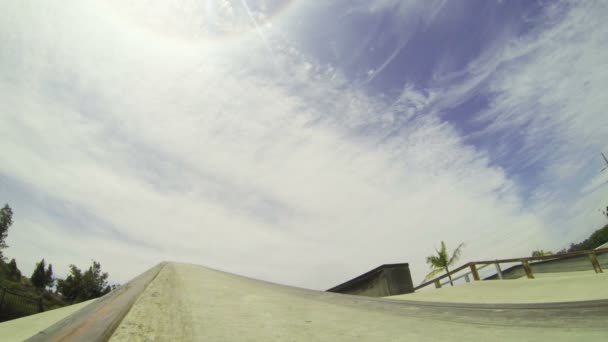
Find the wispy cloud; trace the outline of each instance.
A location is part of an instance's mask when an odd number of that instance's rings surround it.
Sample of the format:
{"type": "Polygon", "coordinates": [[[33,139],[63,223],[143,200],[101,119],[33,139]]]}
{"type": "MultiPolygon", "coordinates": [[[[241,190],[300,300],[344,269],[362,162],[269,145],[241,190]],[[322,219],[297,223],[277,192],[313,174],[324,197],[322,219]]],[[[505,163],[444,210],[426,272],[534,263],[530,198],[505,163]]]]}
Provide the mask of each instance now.
{"type": "Polygon", "coordinates": [[[587,197],[580,190],[589,179],[596,176],[601,159],[598,152],[608,149],[605,139],[608,128],[608,116],[604,113],[608,103],[602,89],[608,81],[607,63],[608,53],[605,47],[608,42],[608,28],[603,18],[608,11],[606,4],[559,2],[546,9],[543,23],[523,38],[510,41],[494,65],[496,69],[489,77],[486,85],[490,103],[489,108],[479,116],[479,120],[488,124],[483,134],[489,137],[501,137],[492,141],[495,145],[505,151],[509,151],[510,163],[524,165],[535,172],[536,187],[534,197],[538,205],[543,207],[552,202],[547,220],[557,222],[566,219],[570,238],[579,238],[595,226],[592,222],[599,224],[600,217],[590,221],[586,217],[606,200],[607,189],[600,189],[596,196],[587,197]]]}
{"type": "MultiPolygon", "coordinates": [[[[116,5],[91,5],[82,1],[60,6],[22,2],[0,4],[0,102],[2,106],[0,184],[7,201],[15,204],[16,223],[10,234],[11,254],[27,265],[44,256],[65,272],[68,263],[82,264],[95,257],[122,282],[162,259],[188,261],[285,283],[316,288],[328,287],[380,263],[410,261],[416,280],[424,277],[424,257],[441,238],[452,244],[464,241],[468,244],[465,257],[478,258],[529,253],[530,242],[549,242],[543,217],[524,207],[520,184],[494,162],[490,153],[470,144],[436,109],[449,107],[449,103],[437,105],[447,93],[456,102],[458,97],[441,86],[425,92],[408,86],[397,102],[369,95],[365,88],[350,84],[338,68],[321,64],[286,40],[278,25],[266,28],[276,62],[269,61],[267,49],[253,31],[236,30],[228,37],[218,30],[201,37],[193,26],[178,26],[209,14],[203,10],[171,12],[164,21],[138,22],[116,5]]],[[[536,98],[523,93],[522,104],[513,104],[518,84],[527,82],[525,74],[539,73],[555,83],[561,73],[547,68],[533,56],[487,77],[496,104],[482,118],[489,123],[488,132],[505,128],[501,118],[536,98]]],[[[567,104],[592,102],[591,91],[577,93],[567,104]]],[[[529,40],[541,50],[548,38],[539,32],[529,40]]],[[[590,46],[600,44],[600,32],[584,37],[590,46]]],[[[546,94],[546,111],[559,105],[546,94]]],[[[556,69],[571,64],[556,57],[556,69]]],[[[558,124],[571,122],[569,109],[558,124]]],[[[599,71],[589,81],[602,82],[599,71]]],[[[597,126],[591,136],[601,137],[601,129],[597,126]]],[[[541,128],[528,127],[531,136],[541,128]]],[[[592,56],[591,65],[604,59],[592,56]]],[[[576,43],[567,50],[581,50],[576,43]]],[[[591,126],[573,126],[580,131],[591,126]]]]}

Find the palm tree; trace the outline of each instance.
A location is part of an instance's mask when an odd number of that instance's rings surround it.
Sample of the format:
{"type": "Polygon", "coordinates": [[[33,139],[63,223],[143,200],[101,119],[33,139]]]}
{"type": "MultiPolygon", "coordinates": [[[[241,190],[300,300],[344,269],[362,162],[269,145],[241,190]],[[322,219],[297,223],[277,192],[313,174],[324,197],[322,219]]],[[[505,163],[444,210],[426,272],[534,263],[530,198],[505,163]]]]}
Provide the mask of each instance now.
{"type": "Polygon", "coordinates": [[[465,245],[462,243],[453,251],[452,256],[448,258],[448,253],[446,245],[444,241],[441,241],[441,249],[439,250],[436,249],[436,255],[428,256],[426,262],[430,265],[433,270],[425,277],[425,280],[429,279],[433,277],[439,273],[445,270],[448,275],[451,285],[453,286],[451,275],[449,275],[449,269],[453,264],[457,262],[459,258],[461,253],[461,248],[465,245]]]}

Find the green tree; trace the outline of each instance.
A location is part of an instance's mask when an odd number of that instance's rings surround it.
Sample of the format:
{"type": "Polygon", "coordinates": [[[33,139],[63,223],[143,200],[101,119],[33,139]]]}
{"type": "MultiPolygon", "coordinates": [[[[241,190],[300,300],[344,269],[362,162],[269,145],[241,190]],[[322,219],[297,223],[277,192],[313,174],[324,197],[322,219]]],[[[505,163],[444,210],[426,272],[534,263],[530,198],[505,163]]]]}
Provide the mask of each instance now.
{"type": "Polygon", "coordinates": [[[70,265],[70,274],[63,280],[61,279],[57,280],[57,291],[59,292],[66,298],[72,302],[78,302],[99,297],[102,296],[111,291],[111,286],[107,284],[108,272],[102,272],[100,263],[92,260],[92,265],[84,272],[74,265],[70,265]]]}
{"type": "Polygon", "coordinates": [[[444,241],[441,241],[441,249],[436,251],[435,255],[428,256],[426,261],[430,266],[433,270],[425,277],[425,280],[432,278],[439,273],[445,271],[448,275],[451,284],[453,287],[453,283],[451,275],[449,275],[449,269],[453,264],[457,262],[460,256],[462,247],[465,245],[462,243],[455,249],[450,257],[448,257],[449,253],[448,253],[446,245],[444,241]]]}
{"type": "Polygon", "coordinates": [[[607,225],[593,232],[588,238],[581,242],[577,243],[571,243],[570,247],[568,248],[568,252],[571,252],[583,250],[589,250],[594,249],[607,242],[608,242],[608,225],[607,225]]]}
{"type": "Polygon", "coordinates": [[[55,281],[54,277],[53,276],[53,271],[52,264],[49,264],[45,272],[45,287],[52,287],[55,281]]]}
{"type": "Polygon", "coordinates": [[[57,280],[57,292],[61,293],[68,300],[73,303],[82,299],[84,292],[82,286],[82,271],[74,265],[70,265],[70,272],[66,278],[57,280]]]}
{"type": "Polygon", "coordinates": [[[550,251],[545,251],[541,249],[542,250],[536,250],[532,252],[532,257],[536,257],[543,256],[553,255],[554,254],[550,251]]]}
{"type": "Polygon", "coordinates": [[[9,277],[14,280],[17,281],[21,281],[21,271],[18,269],[17,264],[15,259],[13,257],[7,265],[9,277]]]}
{"type": "Polygon", "coordinates": [[[92,264],[87,271],[84,272],[83,277],[83,286],[85,293],[86,299],[90,299],[99,297],[109,292],[107,280],[109,276],[107,272],[102,272],[100,263],[92,260],[92,264]]]}
{"type": "Polygon", "coordinates": [[[12,218],[13,214],[12,210],[8,204],[4,204],[6,205],[0,210],[0,258],[3,258],[2,249],[9,247],[6,243],[6,239],[8,235],[8,231],[13,222],[12,218]]]}
{"type": "Polygon", "coordinates": [[[45,269],[45,261],[43,258],[41,261],[37,263],[35,268],[30,278],[31,282],[33,286],[40,290],[45,288],[47,283],[47,277],[45,269]]]}

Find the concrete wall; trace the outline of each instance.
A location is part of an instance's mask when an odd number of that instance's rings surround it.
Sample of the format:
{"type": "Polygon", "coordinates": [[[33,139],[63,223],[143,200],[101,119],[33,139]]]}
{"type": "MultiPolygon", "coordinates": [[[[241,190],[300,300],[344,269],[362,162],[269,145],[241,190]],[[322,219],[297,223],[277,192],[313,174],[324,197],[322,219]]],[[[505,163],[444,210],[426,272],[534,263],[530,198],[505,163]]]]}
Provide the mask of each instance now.
{"type": "Polygon", "coordinates": [[[414,292],[413,285],[408,263],[401,263],[399,264],[390,264],[381,266],[344,283],[327,290],[329,292],[349,294],[373,297],[381,297],[409,293],[414,292]]]}
{"type": "MultiPolygon", "coordinates": [[[[574,258],[562,260],[553,260],[530,263],[532,273],[555,273],[564,272],[587,271],[593,271],[593,267],[588,256],[582,256],[574,258]]],[[[515,265],[502,271],[503,275],[503,279],[516,279],[522,277],[527,277],[521,265],[515,265]]],[[[602,269],[606,272],[608,271],[608,254],[602,254],[597,256],[598,261],[602,269]]],[[[488,280],[499,278],[496,274],[484,279],[488,280]]]]}

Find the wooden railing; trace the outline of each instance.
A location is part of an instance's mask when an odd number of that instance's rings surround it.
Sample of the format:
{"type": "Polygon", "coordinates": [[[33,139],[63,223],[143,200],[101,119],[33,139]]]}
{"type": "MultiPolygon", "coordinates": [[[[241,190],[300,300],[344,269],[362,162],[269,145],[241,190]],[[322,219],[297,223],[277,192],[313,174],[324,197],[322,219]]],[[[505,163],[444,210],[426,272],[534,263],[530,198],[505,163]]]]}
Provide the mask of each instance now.
{"type": "Polygon", "coordinates": [[[475,261],[467,263],[442,275],[422,283],[413,289],[416,291],[427,286],[433,284],[438,288],[442,287],[441,280],[453,275],[463,270],[468,268],[469,272],[465,275],[460,276],[452,280],[468,276],[469,273],[475,281],[480,281],[479,270],[487,266],[494,264],[496,267],[498,278],[503,279],[502,271],[500,267],[500,263],[521,263],[523,269],[528,279],[534,279],[534,275],[530,266],[530,261],[563,260],[584,256],[588,256],[591,265],[597,274],[603,272],[596,256],[603,254],[608,253],[608,248],[601,249],[589,250],[560,254],[542,256],[492,260],[480,261],[475,261]],[[476,266],[483,265],[480,267],[476,266]]]}

